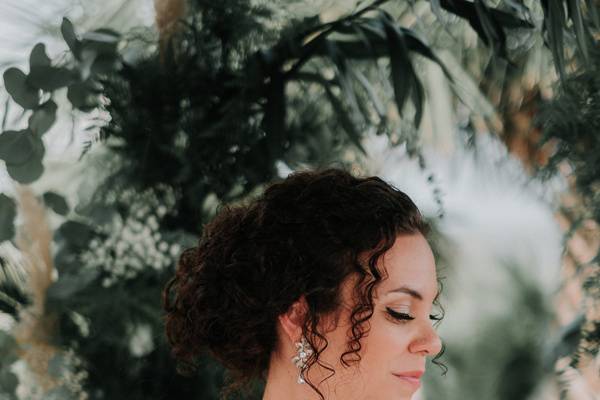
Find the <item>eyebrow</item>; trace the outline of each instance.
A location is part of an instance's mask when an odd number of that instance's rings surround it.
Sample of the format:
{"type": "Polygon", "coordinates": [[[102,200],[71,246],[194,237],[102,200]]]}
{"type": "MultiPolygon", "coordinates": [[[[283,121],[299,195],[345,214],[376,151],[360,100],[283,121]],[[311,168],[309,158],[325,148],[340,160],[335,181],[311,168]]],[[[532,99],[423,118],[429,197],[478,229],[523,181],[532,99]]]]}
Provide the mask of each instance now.
{"type": "Polygon", "coordinates": [[[418,291],[407,286],[402,286],[395,289],[389,291],[385,294],[396,293],[405,293],[411,296],[412,297],[422,301],[423,297],[418,291]]]}

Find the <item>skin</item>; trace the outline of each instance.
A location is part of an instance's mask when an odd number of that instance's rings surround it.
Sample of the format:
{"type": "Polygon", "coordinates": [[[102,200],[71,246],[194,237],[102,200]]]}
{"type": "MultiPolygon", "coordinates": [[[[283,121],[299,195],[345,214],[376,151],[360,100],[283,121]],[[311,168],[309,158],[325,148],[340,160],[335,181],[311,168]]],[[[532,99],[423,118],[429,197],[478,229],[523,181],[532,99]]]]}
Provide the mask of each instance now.
{"type": "MultiPolygon", "coordinates": [[[[361,361],[346,367],[340,361],[340,356],[346,349],[350,326],[350,312],[354,303],[353,296],[356,278],[350,277],[342,283],[342,304],[335,316],[326,316],[321,326],[329,343],[318,359],[335,370],[335,375],[323,380],[332,373],[315,363],[307,372],[307,377],[323,394],[326,400],[410,400],[417,388],[393,374],[425,369],[426,357],[432,357],[441,351],[441,341],[433,327],[430,317],[433,302],[438,290],[435,263],[431,249],[426,240],[421,234],[398,236],[393,246],[378,262],[378,269],[383,272],[384,279],[373,293],[374,313],[366,326],[369,330],[361,340],[361,361]],[[387,307],[399,313],[409,314],[414,320],[396,320],[388,313],[387,307]],[[422,300],[404,291],[392,291],[405,286],[419,293],[422,300]]],[[[278,326],[279,344],[271,356],[263,400],[287,399],[292,400],[317,400],[320,396],[307,384],[297,384],[298,370],[291,360],[297,353],[294,343],[300,341],[302,333],[302,322],[306,313],[306,302],[302,296],[287,312],[279,317],[278,326]]],[[[346,360],[352,359],[356,355],[349,355],[346,360]]]]}

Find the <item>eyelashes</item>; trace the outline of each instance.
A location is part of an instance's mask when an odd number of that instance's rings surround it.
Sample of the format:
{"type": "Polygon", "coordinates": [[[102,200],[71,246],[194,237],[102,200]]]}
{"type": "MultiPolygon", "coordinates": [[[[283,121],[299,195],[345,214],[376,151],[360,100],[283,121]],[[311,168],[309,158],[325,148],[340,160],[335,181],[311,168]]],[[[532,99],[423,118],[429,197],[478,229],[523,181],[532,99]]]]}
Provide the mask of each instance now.
{"type": "MultiPolygon", "coordinates": [[[[386,307],[387,313],[393,318],[403,323],[405,323],[411,320],[413,320],[416,318],[406,313],[404,313],[398,312],[388,307],[386,307]]],[[[437,322],[442,320],[442,317],[438,315],[429,315],[430,320],[435,321],[437,322]]]]}

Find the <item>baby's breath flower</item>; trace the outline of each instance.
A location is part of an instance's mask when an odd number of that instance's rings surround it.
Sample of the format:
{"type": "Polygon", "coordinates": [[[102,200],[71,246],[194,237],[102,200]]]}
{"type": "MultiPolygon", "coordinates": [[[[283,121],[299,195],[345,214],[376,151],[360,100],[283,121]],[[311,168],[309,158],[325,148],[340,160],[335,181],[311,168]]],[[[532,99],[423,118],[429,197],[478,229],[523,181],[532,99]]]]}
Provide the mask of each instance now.
{"type": "Polygon", "coordinates": [[[102,281],[103,287],[109,287],[120,279],[133,279],[147,267],[159,271],[172,265],[181,248],[179,244],[169,242],[160,232],[160,222],[165,215],[175,213],[176,196],[172,189],[163,185],[140,193],[133,190],[127,190],[106,197],[111,200],[108,205],[117,205],[129,207],[127,212],[123,217],[119,216],[100,228],[106,239],[102,240],[95,238],[90,243],[89,249],[80,255],[81,261],[88,267],[101,269],[108,274],[102,281]]]}

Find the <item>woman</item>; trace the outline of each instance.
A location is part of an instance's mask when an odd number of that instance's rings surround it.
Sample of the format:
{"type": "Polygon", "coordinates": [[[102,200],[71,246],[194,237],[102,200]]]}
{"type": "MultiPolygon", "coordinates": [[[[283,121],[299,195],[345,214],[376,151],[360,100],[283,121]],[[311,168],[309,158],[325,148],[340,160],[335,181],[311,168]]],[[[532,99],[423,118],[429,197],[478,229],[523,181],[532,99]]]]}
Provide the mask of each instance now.
{"type": "Polygon", "coordinates": [[[182,256],[175,276],[165,288],[166,334],[181,367],[193,367],[198,356],[206,349],[230,371],[233,381],[224,394],[243,387],[256,378],[266,381],[263,400],[396,400],[409,399],[419,387],[427,358],[442,354],[442,344],[430,321],[440,318],[431,314],[439,293],[434,258],[425,238],[427,227],[414,203],[403,193],[376,177],[358,178],[337,168],[314,172],[298,172],[267,188],[261,197],[246,205],[223,209],[205,228],[197,247],[186,250],[182,256]]]}

